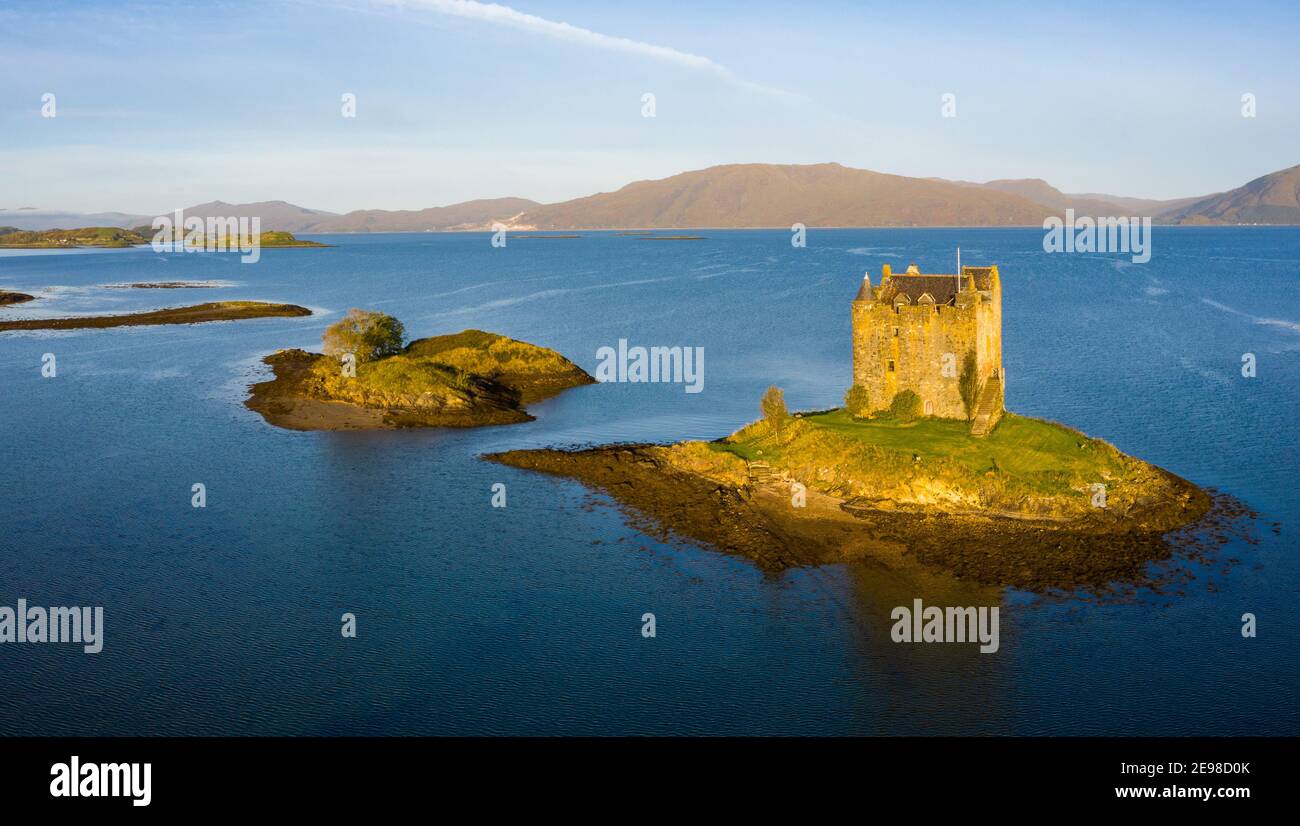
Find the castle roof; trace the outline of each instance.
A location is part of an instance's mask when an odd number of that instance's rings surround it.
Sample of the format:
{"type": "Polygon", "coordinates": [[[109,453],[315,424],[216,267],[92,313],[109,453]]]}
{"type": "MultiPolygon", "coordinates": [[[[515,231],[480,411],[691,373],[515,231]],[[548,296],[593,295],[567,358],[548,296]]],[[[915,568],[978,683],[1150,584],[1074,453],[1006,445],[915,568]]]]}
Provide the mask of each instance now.
{"type": "Polygon", "coordinates": [[[889,283],[894,289],[894,294],[905,294],[911,303],[917,303],[922,295],[928,293],[938,305],[953,303],[957,295],[957,280],[955,275],[895,275],[889,283]]]}
{"type": "MultiPolygon", "coordinates": [[[[905,295],[910,303],[916,304],[923,294],[928,294],[939,305],[948,305],[955,304],[958,293],[958,277],[954,274],[921,274],[903,273],[892,274],[887,282],[882,282],[882,291],[881,300],[891,301],[899,294],[905,295]]],[[[973,278],[976,290],[991,290],[993,285],[993,267],[963,267],[962,288],[969,288],[969,281],[973,278]]]]}

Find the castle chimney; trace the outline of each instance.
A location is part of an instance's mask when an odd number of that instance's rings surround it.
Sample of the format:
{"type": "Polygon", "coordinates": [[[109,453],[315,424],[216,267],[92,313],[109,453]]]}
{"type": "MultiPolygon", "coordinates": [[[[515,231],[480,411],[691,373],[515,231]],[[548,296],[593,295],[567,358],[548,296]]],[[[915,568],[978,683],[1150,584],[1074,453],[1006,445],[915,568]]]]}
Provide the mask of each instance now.
{"type": "Polygon", "coordinates": [[[891,278],[892,273],[891,264],[884,264],[882,268],[882,284],[891,278]]]}

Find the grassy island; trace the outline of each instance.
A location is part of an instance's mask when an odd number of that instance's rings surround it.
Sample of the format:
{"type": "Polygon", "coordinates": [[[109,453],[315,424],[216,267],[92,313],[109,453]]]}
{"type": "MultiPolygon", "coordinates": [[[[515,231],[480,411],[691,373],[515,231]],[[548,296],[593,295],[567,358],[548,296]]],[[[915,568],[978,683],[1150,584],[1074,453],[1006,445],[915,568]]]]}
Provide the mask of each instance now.
{"type": "Polygon", "coordinates": [[[265,247],[304,247],[319,248],[331,246],[318,242],[296,238],[292,233],[284,231],[263,232],[260,237],[260,246],[265,247]]]}
{"type": "Polygon", "coordinates": [[[371,351],[366,343],[368,327],[358,337],[332,341],[330,330],[326,334],[326,354],[284,349],[263,360],[273,368],[274,379],[253,386],[246,405],[277,426],[301,430],[329,430],[441,426],[458,427],[516,423],[533,420],[524,407],[570,388],[595,382],[590,375],[555,351],[487,332],[471,330],[412,341],[401,347],[402,326],[390,317],[353,311],[342,323],[356,327],[387,323],[389,343],[371,351]]]}
{"type": "Polygon", "coordinates": [[[1195,485],[1070,428],[1009,413],[985,439],[971,436],[968,422],[930,418],[904,422],[884,416],[860,420],[838,409],[793,416],[769,416],[715,442],[688,441],[670,445],[625,445],[576,450],[520,450],[485,457],[509,465],[577,479],[609,493],[654,531],[689,537],[722,550],[746,555],[768,570],[865,558],[888,565],[924,564],[973,581],[1042,590],[1141,579],[1149,562],[1170,555],[1165,535],[1204,518],[1215,503],[1195,485]]]}
{"type": "MultiPolygon", "coordinates": [[[[0,227],[0,248],[41,249],[79,248],[83,247],[122,248],[152,244],[153,234],[149,228],[125,229],[114,227],[92,227],[68,230],[60,229],[37,231],[24,231],[11,227],[0,227]]],[[[284,231],[269,231],[260,233],[257,244],[262,248],[319,248],[331,246],[322,243],[296,238],[292,233],[284,231]]],[[[203,249],[207,241],[201,234],[192,239],[182,232],[180,237],[184,239],[185,246],[203,249]]],[[[228,242],[231,249],[238,248],[238,240],[232,237],[228,242]]]]}
{"type": "MultiPolygon", "coordinates": [[[[217,251],[234,251],[249,244],[249,238],[232,235],[215,235],[210,238],[201,234],[191,236],[187,233],[180,233],[179,239],[187,249],[205,250],[210,246],[217,251]]],[[[261,248],[325,248],[332,245],[298,238],[288,231],[268,231],[258,234],[257,245],[261,248]]]]}
{"type": "Polygon", "coordinates": [[[92,227],[68,230],[58,229],[38,231],[24,231],[11,227],[0,227],[0,248],[39,249],[77,248],[82,247],[123,248],[151,243],[150,239],[138,231],[112,227],[92,227]]]}

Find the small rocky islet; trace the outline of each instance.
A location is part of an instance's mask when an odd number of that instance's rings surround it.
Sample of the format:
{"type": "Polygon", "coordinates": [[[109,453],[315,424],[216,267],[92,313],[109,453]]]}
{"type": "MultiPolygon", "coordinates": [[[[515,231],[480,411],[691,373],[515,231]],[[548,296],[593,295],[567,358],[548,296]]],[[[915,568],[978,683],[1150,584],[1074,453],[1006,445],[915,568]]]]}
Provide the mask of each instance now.
{"type": "Polygon", "coordinates": [[[525,406],[595,380],[578,366],[553,350],[484,331],[466,330],[458,333],[418,339],[383,357],[356,363],[350,372],[340,357],[296,349],[280,350],[262,360],[273,369],[273,379],[252,385],[246,405],[274,425],[292,430],[343,430],[424,427],[471,427],[532,421],[525,406]]]}
{"type": "Polygon", "coordinates": [[[34,296],[24,293],[0,290],[0,306],[9,306],[23,303],[35,300],[34,296]]]}

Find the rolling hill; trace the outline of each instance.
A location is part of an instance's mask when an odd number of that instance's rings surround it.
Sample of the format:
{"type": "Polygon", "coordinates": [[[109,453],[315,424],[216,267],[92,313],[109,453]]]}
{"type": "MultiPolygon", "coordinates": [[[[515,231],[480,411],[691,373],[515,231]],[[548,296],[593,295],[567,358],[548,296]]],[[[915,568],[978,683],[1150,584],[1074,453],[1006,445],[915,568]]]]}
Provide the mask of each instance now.
{"type": "Polygon", "coordinates": [[[1199,200],[1200,197],[1170,200],[1166,201],[1099,194],[1065,194],[1042,179],[1012,179],[1008,180],[996,180],[976,185],[1018,195],[1053,210],[1055,214],[1062,215],[1066,209],[1073,209],[1077,215],[1100,216],[1154,216],[1199,200]]]}
{"type": "Polygon", "coordinates": [[[1161,220],[1166,223],[1191,224],[1300,224],[1300,164],[1253,180],[1233,190],[1204,198],[1161,215],[1161,220]]]}
{"type": "Polygon", "coordinates": [[[603,193],[529,210],[516,223],[520,228],[557,229],[788,227],[797,222],[810,226],[1007,226],[1040,224],[1046,211],[1039,205],[1017,195],[979,189],[950,182],[907,177],[845,167],[836,163],[808,165],[743,164],[718,166],[651,181],[634,182],[612,193],[603,193]]]}

